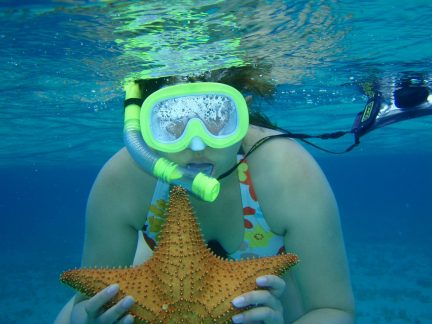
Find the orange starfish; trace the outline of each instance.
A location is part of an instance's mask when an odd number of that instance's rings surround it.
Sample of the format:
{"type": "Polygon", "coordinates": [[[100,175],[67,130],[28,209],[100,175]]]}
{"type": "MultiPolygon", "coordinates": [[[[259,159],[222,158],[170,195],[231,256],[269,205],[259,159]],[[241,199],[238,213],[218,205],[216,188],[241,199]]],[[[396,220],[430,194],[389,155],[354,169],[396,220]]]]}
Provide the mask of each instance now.
{"type": "Polygon", "coordinates": [[[180,187],[175,187],[171,190],[167,219],[159,238],[159,243],[152,257],[142,265],[121,269],[78,269],[65,272],[61,275],[61,281],[91,297],[110,284],[119,283],[120,291],[112,302],[114,303],[127,295],[133,296],[136,302],[129,312],[135,317],[135,323],[223,323],[229,321],[232,316],[242,311],[232,306],[231,302],[235,297],[257,288],[255,280],[258,276],[271,274],[280,275],[298,262],[297,256],[293,254],[285,254],[272,257],[235,261],[222,259],[213,254],[204,241],[185,190],[180,187]]]}

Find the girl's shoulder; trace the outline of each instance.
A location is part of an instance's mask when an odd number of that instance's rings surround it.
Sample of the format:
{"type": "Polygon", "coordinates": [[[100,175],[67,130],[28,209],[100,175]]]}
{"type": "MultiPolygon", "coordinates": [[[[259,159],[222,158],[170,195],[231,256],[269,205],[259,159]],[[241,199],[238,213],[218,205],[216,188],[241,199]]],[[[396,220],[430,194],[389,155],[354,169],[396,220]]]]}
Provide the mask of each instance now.
{"type": "Polygon", "coordinates": [[[141,169],[138,165],[133,159],[128,152],[126,148],[122,148],[107,161],[98,175],[109,180],[118,182],[116,184],[124,184],[130,187],[135,185],[142,186],[148,184],[153,188],[156,182],[155,178],[150,175],[141,169]]]}
{"type": "MultiPolygon", "coordinates": [[[[269,171],[279,172],[281,168],[284,170],[284,174],[297,172],[299,168],[317,168],[317,165],[313,157],[296,141],[288,137],[280,137],[268,140],[259,146],[248,158],[248,162],[261,171],[269,171]]],[[[279,131],[251,125],[247,135],[243,142],[242,148],[246,154],[251,149],[253,145],[265,137],[282,134],[279,131]]]]}
{"type": "Polygon", "coordinates": [[[123,218],[130,223],[141,222],[141,218],[142,210],[146,210],[150,203],[156,183],[156,179],[139,168],[124,147],[111,157],[105,164],[100,171],[93,185],[90,201],[97,199],[99,205],[103,204],[106,206],[113,205],[111,210],[119,210],[123,213],[127,213],[131,215],[130,219],[123,218]]]}

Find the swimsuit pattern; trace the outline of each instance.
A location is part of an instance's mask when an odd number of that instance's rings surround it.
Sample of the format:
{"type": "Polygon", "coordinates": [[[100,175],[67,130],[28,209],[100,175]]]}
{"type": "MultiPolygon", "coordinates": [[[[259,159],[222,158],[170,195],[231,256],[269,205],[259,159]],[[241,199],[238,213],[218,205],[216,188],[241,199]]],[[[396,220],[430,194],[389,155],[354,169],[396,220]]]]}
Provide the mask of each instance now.
{"type": "MultiPolygon", "coordinates": [[[[236,259],[240,259],[254,257],[263,257],[272,256],[285,252],[283,237],[272,232],[265,219],[256,197],[255,191],[252,183],[248,164],[244,160],[237,168],[239,177],[244,219],[244,236],[243,241],[238,250],[228,255],[229,258],[236,259]]],[[[144,239],[153,251],[158,242],[158,236],[166,217],[165,210],[166,210],[169,193],[169,185],[159,180],[156,187],[143,230],[144,239]]],[[[241,160],[242,156],[238,155],[238,160],[241,160]]]]}
{"type": "MultiPolygon", "coordinates": [[[[244,238],[243,242],[238,250],[230,254],[230,257],[234,259],[240,259],[254,257],[263,257],[272,256],[285,252],[283,236],[278,235],[271,231],[271,230],[265,219],[264,215],[258,202],[256,194],[253,185],[248,165],[246,161],[244,161],[237,167],[243,206],[244,224],[244,238]]],[[[241,160],[241,154],[237,159],[241,160]]]]}

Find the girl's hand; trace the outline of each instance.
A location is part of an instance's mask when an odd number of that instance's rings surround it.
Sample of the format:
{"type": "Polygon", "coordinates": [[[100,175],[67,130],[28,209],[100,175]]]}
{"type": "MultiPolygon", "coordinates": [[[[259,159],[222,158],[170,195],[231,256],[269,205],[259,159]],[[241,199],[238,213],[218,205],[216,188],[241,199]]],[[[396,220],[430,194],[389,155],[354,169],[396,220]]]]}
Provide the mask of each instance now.
{"type": "Polygon", "coordinates": [[[111,307],[105,310],[105,305],[119,292],[119,287],[117,284],[113,284],[104,289],[91,298],[78,303],[73,307],[70,324],[80,324],[84,323],[88,324],[93,323],[97,324],[110,323],[110,324],[115,323],[129,324],[133,323],[133,317],[126,313],[134,303],[132,296],[127,296],[111,307]]]}
{"type": "Polygon", "coordinates": [[[276,324],[279,323],[284,323],[283,316],[283,307],[280,298],[285,288],[285,281],[279,277],[274,275],[267,275],[256,278],[257,285],[266,289],[252,291],[236,297],[232,302],[233,305],[238,308],[242,308],[248,306],[252,306],[253,308],[232,317],[233,323],[257,323],[255,322],[276,324]]]}

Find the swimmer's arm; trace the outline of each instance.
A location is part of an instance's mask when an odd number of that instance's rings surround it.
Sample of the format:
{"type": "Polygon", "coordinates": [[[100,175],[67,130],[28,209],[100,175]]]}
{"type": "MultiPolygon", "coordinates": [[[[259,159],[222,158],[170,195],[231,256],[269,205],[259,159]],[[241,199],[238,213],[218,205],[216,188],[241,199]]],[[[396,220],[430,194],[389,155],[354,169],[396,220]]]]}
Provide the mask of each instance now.
{"type": "Polygon", "coordinates": [[[127,266],[132,264],[137,242],[138,230],[145,220],[145,215],[136,217],[145,211],[145,196],[137,196],[138,192],[126,171],[131,167],[127,163],[127,156],[121,153],[113,157],[103,168],[99,174],[93,186],[87,203],[85,237],[82,261],[82,267],[102,266],[106,267],[127,266]]]}
{"type": "Polygon", "coordinates": [[[309,312],[297,320],[292,323],[295,324],[314,324],[318,323],[335,324],[351,324],[355,322],[354,317],[352,313],[347,311],[327,308],[324,308],[315,310],[309,312]]]}
{"type": "Polygon", "coordinates": [[[281,206],[292,211],[287,219],[285,241],[285,245],[289,251],[293,251],[299,255],[300,263],[292,269],[302,298],[304,314],[293,323],[354,323],[354,303],[339,216],[337,205],[331,189],[324,175],[313,159],[306,155],[298,168],[297,173],[292,180],[297,183],[294,190],[289,192],[281,190],[282,194],[285,194],[286,204],[281,206]]]}
{"type": "Polygon", "coordinates": [[[354,305],[347,263],[337,210],[333,203],[316,200],[315,207],[307,208],[298,214],[298,224],[292,224],[293,231],[285,237],[285,246],[299,255],[300,263],[292,270],[295,277],[301,294],[303,313],[294,323],[333,323],[337,324],[354,323],[354,305]]]}
{"type": "MultiPolygon", "coordinates": [[[[82,267],[91,267],[98,266],[107,267],[126,266],[132,264],[136,248],[138,230],[145,220],[145,214],[142,215],[147,208],[145,197],[149,195],[136,184],[147,180],[138,169],[124,149],[107,162],[99,174],[92,188],[87,204],[85,238],[82,261],[82,267]]],[[[57,319],[56,323],[69,323],[73,306],[88,299],[78,292],[74,297],[63,309],[57,319]]]]}
{"type": "MultiPolygon", "coordinates": [[[[118,198],[113,198],[109,192],[113,189],[110,185],[106,183],[106,179],[98,179],[95,183],[89,198],[87,210],[86,221],[85,239],[82,262],[82,267],[115,267],[121,265],[127,265],[132,264],[134,247],[136,243],[136,233],[131,226],[127,224],[123,224],[120,220],[116,220],[121,213],[121,207],[114,206],[116,202],[119,204],[118,198]],[[124,249],[124,253],[120,252],[124,249]]],[[[97,305],[102,308],[114,295],[108,296],[106,293],[102,292],[91,298],[77,292],[73,298],[66,304],[58,315],[55,321],[56,324],[81,323],[87,322],[88,313],[87,308],[89,303],[97,305]]],[[[106,312],[95,310],[102,316],[106,316],[106,314],[113,316],[113,311],[117,312],[111,322],[120,318],[128,310],[119,303],[106,312]]]]}
{"type": "Polygon", "coordinates": [[[90,193],[87,205],[86,218],[85,238],[82,262],[82,266],[100,266],[111,267],[132,265],[137,245],[138,231],[143,228],[156,181],[153,177],[143,172],[133,160],[124,147],[106,163],[98,175],[90,193]]]}
{"type": "Polygon", "coordinates": [[[263,156],[272,156],[272,162],[273,168],[267,167],[265,181],[273,186],[271,190],[257,192],[260,203],[262,195],[264,215],[267,210],[272,212],[270,227],[278,229],[285,234],[286,251],[298,254],[300,262],[288,272],[285,278],[287,286],[283,299],[285,321],[297,323],[354,323],[354,303],[349,274],[337,207],[332,191],[325,177],[313,158],[298,145],[288,140],[275,140],[266,147],[274,153],[266,152],[263,147],[263,156]]]}

